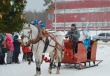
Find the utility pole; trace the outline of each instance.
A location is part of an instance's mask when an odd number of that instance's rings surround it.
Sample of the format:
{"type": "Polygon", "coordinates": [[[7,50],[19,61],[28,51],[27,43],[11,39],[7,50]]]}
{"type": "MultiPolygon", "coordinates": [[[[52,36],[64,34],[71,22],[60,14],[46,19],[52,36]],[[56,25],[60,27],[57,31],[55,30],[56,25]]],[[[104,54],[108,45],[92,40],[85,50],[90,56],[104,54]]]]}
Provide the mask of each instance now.
{"type": "Polygon", "coordinates": [[[83,29],[85,18],[83,17],[81,18],[82,24],[82,32],[83,30],[83,29]]]}
{"type": "Polygon", "coordinates": [[[57,13],[56,10],[57,12],[56,8],[57,4],[56,0],[55,1],[55,32],[56,30],[56,15],[57,13]]]}
{"type": "Polygon", "coordinates": [[[65,24],[66,20],[65,13],[66,4],[64,0],[64,35],[65,33],[65,24]]]}

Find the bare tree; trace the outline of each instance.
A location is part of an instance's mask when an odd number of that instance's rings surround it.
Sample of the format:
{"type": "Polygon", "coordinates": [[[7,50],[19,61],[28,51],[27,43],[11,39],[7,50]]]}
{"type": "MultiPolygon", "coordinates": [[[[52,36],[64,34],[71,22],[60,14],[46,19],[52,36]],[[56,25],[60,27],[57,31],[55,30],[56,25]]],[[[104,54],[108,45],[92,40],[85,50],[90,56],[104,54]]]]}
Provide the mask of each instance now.
{"type": "Polygon", "coordinates": [[[47,12],[44,10],[40,12],[34,11],[35,12],[30,11],[26,11],[25,13],[25,17],[28,21],[29,22],[33,21],[34,20],[38,20],[36,19],[42,20],[46,25],[47,16],[47,12]]]}

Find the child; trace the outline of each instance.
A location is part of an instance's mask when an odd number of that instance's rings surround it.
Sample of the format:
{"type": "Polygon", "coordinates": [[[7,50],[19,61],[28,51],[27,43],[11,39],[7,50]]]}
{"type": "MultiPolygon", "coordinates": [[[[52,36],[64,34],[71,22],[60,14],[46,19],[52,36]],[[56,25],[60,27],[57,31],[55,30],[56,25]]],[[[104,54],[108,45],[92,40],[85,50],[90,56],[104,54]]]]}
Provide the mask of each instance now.
{"type": "Polygon", "coordinates": [[[13,41],[12,34],[8,33],[6,33],[6,44],[8,49],[7,54],[7,64],[11,64],[12,63],[12,59],[14,48],[13,41]]]}
{"type": "Polygon", "coordinates": [[[13,58],[13,62],[20,64],[19,63],[19,57],[18,59],[20,52],[20,48],[21,42],[18,41],[18,37],[20,36],[16,35],[14,37],[14,43],[13,41],[14,47],[13,58]]]}

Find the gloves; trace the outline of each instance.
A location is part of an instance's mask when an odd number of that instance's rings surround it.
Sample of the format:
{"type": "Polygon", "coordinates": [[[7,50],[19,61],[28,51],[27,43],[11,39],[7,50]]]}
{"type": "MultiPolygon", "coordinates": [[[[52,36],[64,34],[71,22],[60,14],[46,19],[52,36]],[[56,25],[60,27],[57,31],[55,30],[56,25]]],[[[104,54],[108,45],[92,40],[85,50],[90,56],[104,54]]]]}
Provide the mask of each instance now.
{"type": "Polygon", "coordinates": [[[69,36],[70,35],[66,35],[65,38],[68,38],[69,36]]]}

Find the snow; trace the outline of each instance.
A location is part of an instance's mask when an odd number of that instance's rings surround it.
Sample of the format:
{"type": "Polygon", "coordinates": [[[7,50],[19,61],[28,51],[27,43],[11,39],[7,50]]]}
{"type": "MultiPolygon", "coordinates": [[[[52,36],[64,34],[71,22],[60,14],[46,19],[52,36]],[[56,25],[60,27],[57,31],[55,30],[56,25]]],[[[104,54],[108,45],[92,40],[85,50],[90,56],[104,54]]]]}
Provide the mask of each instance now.
{"type": "MultiPolygon", "coordinates": [[[[60,73],[59,75],[56,74],[56,69],[55,67],[52,71],[52,74],[51,75],[48,73],[48,69],[49,63],[45,63],[44,61],[41,67],[41,76],[106,76],[110,76],[110,71],[109,73],[110,67],[109,69],[110,65],[109,66],[110,62],[110,57],[109,59],[110,55],[110,51],[109,48],[110,50],[110,44],[109,46],[106,42],[105,44],[101,44],[99,45],[98,43],[97,52],[97,60],[103,60],[103,62],[98,65],[98,66],[85,69],[79,70],[75,69],[73,66],[73,65],[64,66],[66,65],[62,64],[61,68],[60,73]]],[[[12,64],[4,65],[0,65],[0,76],[34,76],[36,72],[36,67],[34,62],[31,63],[31,65],[28,65],[28,62],[23,62],[22,59],[22,55],[21,53],[19,57],[20,61],[20,64],[12,64]]],[[[94,34],[92,30],[91,35],[95,35],[95,32],[94,34]]],[[[101,42],[100,40],[99,44],[101,42]]],[[[46,54],[47,56],[49,55],[47,54],[46,54]]],[[[100,33],[99,31],[98,33],[100,33]]]]}

